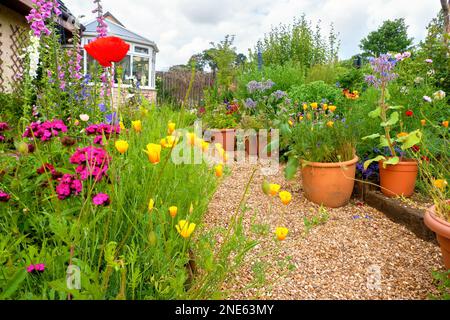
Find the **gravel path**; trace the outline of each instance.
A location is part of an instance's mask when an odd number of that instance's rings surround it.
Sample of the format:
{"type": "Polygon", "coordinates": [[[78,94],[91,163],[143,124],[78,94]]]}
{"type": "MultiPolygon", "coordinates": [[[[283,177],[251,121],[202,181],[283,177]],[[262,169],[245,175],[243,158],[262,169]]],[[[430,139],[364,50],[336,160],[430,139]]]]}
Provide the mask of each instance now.
{"type": "MultiPolygon", "coordinates": [[[[292,192],[293,202],[285,208],[276,197],[273,201],[271,213],[268,212],[268,197],[260,190],[263,177],[259,169],[250,187],[247,204],[248,210],[243,221],[247,237],[259,241],[258,245],[248,253],[240,270],[231,275],[222,289],[229,293],[231,299],[426,299],[430,293],[435,293],[431,275],[431,270],[442,270],[441,254],[438,245],[421,240],[404,227],[391,221],[380,212],[354,200],[345,207],[337,209],[328,209],[329,219],[323,224],[314,227],[305,235],[304,217],[309,218],[318,215],[320,207],[304,199],[299,179],[287,182],[283,177],[281,169],[277,175],[269,177],[270,182],[281,184],[283,189],[292,192]],[[275,239],[274,231],[277,226],[289,227],[289,235],[285,241],[280,242],[275,239]],[[381,278],[377,280],[377,269],[381,278]]],[[[238,205],[254,166],[247,164],[234,164],[230,175],[225,177],[213,198],[205,218],[205,228],[224,227],[238,205]]]]}

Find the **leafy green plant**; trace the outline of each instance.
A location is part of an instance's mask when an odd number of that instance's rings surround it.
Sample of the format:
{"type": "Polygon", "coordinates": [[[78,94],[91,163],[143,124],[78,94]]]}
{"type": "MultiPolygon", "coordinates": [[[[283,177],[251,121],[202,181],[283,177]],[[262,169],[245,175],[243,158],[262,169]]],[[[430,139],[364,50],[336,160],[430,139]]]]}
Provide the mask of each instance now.
{"type": "Polygon", "coordinates": [[[326,223],[329,219],[329,214],[327,210],[322,206],[319,209],[319,210],[318,214],[310,218],[305,217],[304,220],[304,225],[305,229],[304,232],[305,236],[308,235],[312,228],[326,223]]]}
{"type": "Polygon", "coordinates": [[[433,271],[432,274],[433,278],[433,282],[439,292],[440,293],[436,296],[432,295],[429,297],[433,300],[450,300],[450,271],[445,272],[441,272],[433,271]]]}
{"type": "Polygon", "coordinates": [[[320,102],[325,99],[327,104],[328,103],[340,105],[343,101],[342,91],[334,85],[329,85],[322,81],[316,81],[312,82],[298,86],[293,86],[288,92],[289,97],[295,102],[299,103],[315,101],[320,102]]]}

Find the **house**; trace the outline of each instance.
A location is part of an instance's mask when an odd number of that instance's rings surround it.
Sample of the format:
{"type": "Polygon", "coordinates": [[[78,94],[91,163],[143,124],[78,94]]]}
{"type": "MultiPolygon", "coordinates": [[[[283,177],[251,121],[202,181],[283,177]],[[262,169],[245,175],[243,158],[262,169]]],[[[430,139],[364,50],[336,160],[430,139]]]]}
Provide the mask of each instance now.
{"type": "MultiPolygon", "coordinates": [[[[30,28],[25,18],[29,13],[33,5],[32,0],[2,0],[0,3],[0,92],[6,92],[11,89],[11,85],[23,73],[24,69],[21,57],[23,50],[27,45],[30,28]]],[[[60,27],[59,33],[63,43],[70,39],[75,31],[77,22],[75,18],[61,0],[58,0],[62,13],[57,22],[60,27]]]]}
{"type": "MultiPolygon", "coordinates": [[[[122,68],[122,81],[124,87],[129,86],[134,82],[134,84],[138,83],[142,94],[152,102],[156,102],[155,73],[156,54],[159,51],[157,45],[152,41],[128,29],[116,18],[109,12],[103,15],[108,26],[108,35],[113,36],[118,36],[130,45],[130,49],[127,55],[119,64],[122,68]]],[[[95,20],[85,25],[85,29],[82,35],[82,44],[83,46],[96,38],[98,22],[95,20]]],[[[85,75],[89,73],[95,61],[84,51],[84,69],[85,75]]],[[[116,73],[116,87],[117,85],[117,71],[116,73]]]]}

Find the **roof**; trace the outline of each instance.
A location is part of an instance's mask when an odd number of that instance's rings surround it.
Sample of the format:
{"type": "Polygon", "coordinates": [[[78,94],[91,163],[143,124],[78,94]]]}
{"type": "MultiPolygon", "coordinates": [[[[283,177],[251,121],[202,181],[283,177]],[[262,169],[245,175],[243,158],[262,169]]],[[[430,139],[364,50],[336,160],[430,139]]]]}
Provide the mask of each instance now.
{"type": "Polygon", "coordinates": [[[109,11],[104,14],[105,19],[108,19],[113,22],[125,28],[125,26],[113,15],[112,15],[109,11]]]}
{"type": "MultiPolygon", "coordinates": [[[[105,22],[108,26],[108,33],[119,37],[126,41],[150,46],[154,48],[157,53],[159,51],[156,43],[144,37],[143,37],[136,33],[131,31],[124,27],[114,22],[109,19],[105,19],[105,22]]],[[[97,36],[97,26],[98,24],[96,20],[95,20],[85,25],[85,30],[83,33],[84,36],[97,36]]]]}

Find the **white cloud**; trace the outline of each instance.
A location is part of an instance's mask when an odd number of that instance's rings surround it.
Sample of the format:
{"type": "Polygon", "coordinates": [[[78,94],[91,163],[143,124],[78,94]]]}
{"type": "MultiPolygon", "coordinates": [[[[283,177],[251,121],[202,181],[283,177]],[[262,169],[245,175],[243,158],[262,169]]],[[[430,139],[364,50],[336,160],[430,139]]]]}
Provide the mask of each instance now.
{"type": "MultiPolygon", "coordinates": [[[[149,1],[145,0],[125,1],[121,0],[103,0],[104,10],[112,13],[128,28],[156,42],[160,50],[157,59],[157,69],[165,69],[172,65],[186,63],[190,56],[209,47],[209,43],[221,41],[227,33],[236,35],[235,44],[240,52],[247,54],[249,48],[253,48],[257,41],[274,26],[283,23],[290,24],[294,17],[306,14],[307,19],[316,24],[320,19],[323,32],[329,32],[329,23],[334,22],[336,31],[340,33],[341,46],[340,57],[347,58],[359,51],[358,47],[360,40],[386,20],[404,17],[409,26],[409,34],[418,42],[427,34],[425,29],[430,20],[435,17],[440,8],[440,3],[436,0],[278,0],[156,0],[149,1]]],[[[95,7],[91,0],[63,0],[75,15],[85,14],[84,22],[94,19],[91,10],[95,7]]]]}

